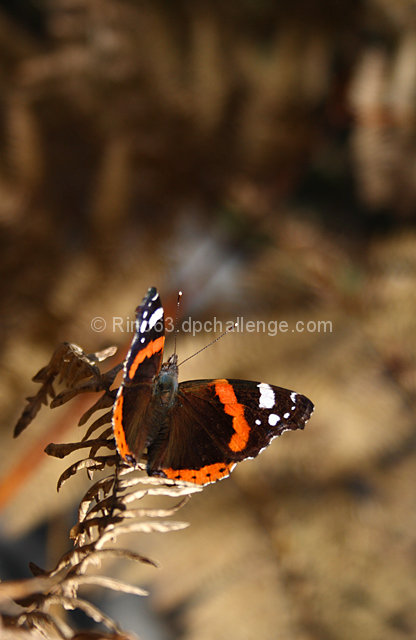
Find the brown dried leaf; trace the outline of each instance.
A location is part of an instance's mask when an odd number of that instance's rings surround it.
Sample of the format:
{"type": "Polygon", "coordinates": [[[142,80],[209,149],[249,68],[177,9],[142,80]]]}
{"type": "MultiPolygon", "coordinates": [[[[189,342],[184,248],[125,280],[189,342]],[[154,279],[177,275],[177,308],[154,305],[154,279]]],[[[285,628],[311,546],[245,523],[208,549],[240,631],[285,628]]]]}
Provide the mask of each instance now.
{"type": "Polygon", "coordinates": [[[85,412],[81,417],[79,421],[79,426],[83,426],[89,419],[93,413],[97,411],[102,409],[106,409],[113,406],[115,398],[116,392],[110,392],[108,391],[102,395],[92,407],[85,412]]]}
{"type": "Polygon", "coordinates": [[[101,362],[113,356],[117,351],[117,347],[113,345],[102,350],[101,351],[89,354],[86,357],[91,361],[97,362],[101,362]]]}
{"type": "MultiPolygon", "coordinates": [[[[94,364],[95,370],[88,379],[83,381],[75,386],[71,383],[70,388],[66,389],[57,395],[51,403],[51,408],[55,408],[67,402],[80,393],[95,392],[105,391],[105,395],[110,396],[109,387],[113,384],[114,379],[123,365],[118,365],[108,372],[102,374],[94,364]]],[[[71,378],[72,381],[73,376],[71,378]]]]}
{"type": "MultiPolygon", "coordinates": [[[[84,383],[81,387],[89,384],[91,389],[101,383],[101,387],[106,389],[113,383],[109,381],[114,379],[119,365],[102,377],[96,363],[115,353],[114,346],[96,354],[86,355],[78,345],[64,342],[58,346],[52,356],[50,362],[33,377],[33,381],[43,384],[36,395],[27,398],[28,403],[17,423],[14,430],[14,437],[18,436],[36,416],[42,405],[48,405],[48,397],[55,398],[53,383],[56,377],[59,376],[59,381],[65,383],[69,389],[73,389],[84,379],[93,378],[89,383],[84,383]]],[[[51,406],[59,406],[63,401],[61,396],[59,403],[52,400],[51,406]]]]}
{"type": "Polygon", "coordinates": [[[51,596],[48,599],[48,605],[52,605],[57,604],[71,610],[78,608],[82,610],[85,614],[96,622],[105,624],[110,629],[118,633],[121,633],[116,623],[99,609],[87,601],[76,597],[67,597],[61,594],[57,595],[51,596]]]}
{"type": "Polygon", "coordinates": [[[100,532],[123,520],[120,515],[106,515],[102,516],[92,517],[81,522],[79,522],[70,529],[70,538],[77,541],[80,536],[88,535],[92,540],[93,536],[93,531],[96,527],[100,532]]]}
{"type": "Polygon", "coordinates": [[[155,476],[137,475],[125,481],[124,477],[131,474],[140,469],[145,469],[144,465],[137,464],[134,468],[126,464],[120,468],[119,475],[120,479],[118,485],[121,490],[137,484],[144,484],[156,486],[158,489],[147,489],[149,495],[157,495],[161,493],[172,496],[183,495],[188,495],[193,493],[202,491],[203,487],[183,481],[173,480],[163,478],[155,476]]]}
{"type": "Polygon", "coordinates": [[[70,640],[138,640],[137,636],[133,634],[125,632],[103,632],[86,631],[75,634],[70,640]]]}
{"type": "Polygon", "coordinates": [[[75,568],[81,573],[85,572],[89,564],[101,564],[101,557],[117,557],[124,558],[138,562],[151,565],[157,568],[157,563],[147,557],[132,551],[118,548],[107,548],[103,549],[93,550],[85,555],[85,556],[75,568]]]}
{"type": "Polygon", "coordinates": [[[109,516],[110,514],[114,514],[115,511],[122,512],[124,518],[124,512],[125,514],[124,506],[113,496],[115,495],[110,495],[98,501],[82,515],[80,515],[79,520],[81,522],[86,520],[90,520],[96,514],[101,512],[102,516],[105,517],[109,516]]]}
{"type": "MultiPolygon", "coordinates": [[[[41,633],[35,629],[30,629],[23,627],[17,628],[15,619],[13,618],[9,619],[8,616],[0,617],[0,636],[2,640],[45,640],[45,634],[41,633]]],[[[60,640],[62,636],[52,635],[47,640],[60,640]]],[[[98,638],[93,639],[98,640],[98,638]]]]}
{"type": "Polygon", "coordinates": [[[101,379],[103,383],[103,386],[108,390],[112,385],[118,373],[122,370],[123,366],[123,362],[122,362],[117,365],[108,371],[102,373],[101,375],[101,379]]]}
{"type": "Polygon", "coordinates": [[[55,396],[54,400],[51,402],[50,407],[55,408],[60,406],[67,402],[80,393],[97,392],[104,391],[106,387],[101,376],[86,381],[70,389],[66,389],[55,396]]]}
{"type": "Polygon", "coordinates": [[[33,562],[29,562],[29,568],[33,576],[40,576],[45,575],[48,573],[46,571],[34,563],[33,562]]]}
{"type": "Polygon", "coordinates": [[[22,600],[22,599],[31,597],[36,593],[45,593],[56,584],[57,578],[46,573],[45,575],[27,579],[17,580],[9,580],[0,583],[0,601],[4,599],[22,600]]]}
{"type": "Polygon", "coordinates": [[[148,591],[140,588],[109,577],[103,576],[78,575],[66,579],[60,586],[66,587],[78,589],[80,587],[84,585],[93,585],[100,586],[114,590],[140,596],[144,596],[148,595],[148,591]]]}
{"type": "Polygon", "coordinates": [[[51,640],[55,638],[62,638],[67,639],[72,637],[72,630],[61,618],[55,617],[48,613],[43,611],[36,610],[27,613],[20,617],[24,618],[27,623],[31,625],[41,633],[42,637],[51,640]]]}
{"type": "MultiPolygon", "coordinates": [[[[202,488],[196,485],[189,483],[182,482],[182,483],[176,485],[164,484],[158,487],[150,487],[146,489],[146,495],[160,495],[176,497],[178,496],[187,495],[198,492],[202,490],[202,488]]],[[[125,489],[125,485],[119,488],[121,489],[125,489]]],[[[136,493],[140,496],[140,490],[136,493]]],[[[129,494],[127,495],[131,496],[134,494],[129,494]]]]}
{"type": "Polygon", "coordinates": [[[72,570],[83,561],[85,557],[90,553],[94,552],[94,546],[92,543],[81,548],[77,547],[72,549],[63,555],[54,569],[49,572],[49,575],[54,575],[58,574],[65,575],[67,571],[72,570]]]}
{"type": "Polygon", "coordinates": [[[8,616],[16,618],[24,611],[23,607],[15,602],[11,597],[4,596],[0,598],[0,630],[1,628],[1,624],[2,616],[8,616]]]}
{"type": "Polygon", "coordinates": [[[103,446],[113,450],[116,448],[115,441],[113,435],[113,430],[111,425],[110,427],[102,432],[99,437],[94,440],[89,441],[93,443],[90,450],[89,457],[94,458],[96,455],[98,450],[103,446]]]}
{"type": "Polygon", "coordinates": [[[97,470],[103,470],[107,466],[111,466],[115,465],[117,461],[116,456],[108,455],[110,456],[100,456],[93,459],[87,458],[79,461],[71,465],[62,473],[58,481],[57,486],[57,490],[59,491],[64,482],[69,478],[79,471],[86,469],[92,471],[97,470]]]}
{"type": "Polygon", "coordinates": [[[112,414],[112,410],[111,412],[108,412],[99,418],[90,425],[83,437],[82,440],[87,440],[92,434],[92,433],[105,424],[111,423],[112,414]]]}
{"type": "Polygon", "coordinates": [[[177,531],[188,527],[190,524],[183,522],[175,522],[164,521],[160,522],[136,522],[124,524],[120,524],[109,527],[104,531],[96,542],[96,548],[101,549],[108,541],[112,541],[118,537],[130,533],[140,533],[163,532],[177,531]]]}
{"type": "Polygon", "coordinates": [[[45,452],[49,455],[59,458],[63,458],[70,454],[79,449],[90,447],[93,448],[93,447],[97,450],[103,446],[109,448],[114,448],[115,445],[111,446],[112,444],[111,440],[103,438],[99,438],[100,439],[82,441],[73,443],[65,443],[59,444],[51,443],[45,448],[45,452]]]}
{"type": "Polygon", "coordinates": [[[129,493],[122,496],[119,496],[120,503],[124,506],[137,500],[141,500],[142,499],[147,495],[148,495],[148,491],[145,489],[141,489],[139,490],[134,491],[136,492],[129,493]]]}
{"type": "MultiPolygon", "coordinates": [[[[83,521],[90,508],[90,506],[94,500],[99,501],[99,495],[101,492],[105,496],[112,490],[114,486],[115,480],[114,476],[108,476],[97,481],[85,494],[80,503],[78,510],[78,521],[83,521]]],[[[113,501],[116,499],[113,495],[113,501]]]]}
{"type": "Polygon", "coordinates": [[[66,576],[82,575],[86,573],[89,565],[100,566],[103,558],[108,557],[113,557],[124,558],[138,562],[148,564],[157,567],[157,565],[154,561],[147,557],[132,551],[124,549],[116,548],[95,549],[94,543],[90,543],[81,548],[75,548],[63,556],[55,569],[51,571],[48,575],[53,576],[60,574],[62,582],[66,576]]]}
{"type": "Polygon", "coordinates": [[[167,509],[153,509],[147,508],[139,509],[123,510],[123,518],[125,519],[129,518],[152,517],[169,517],[186,504],[189,500],[191,496],[185,496],[178,504],[171,508],[167,509]]]}
{"type": "Polygon", "coordinates": [[[74,388],[83,380],[91,378],[95,381],[99,381],[105,386],[112,376],[102,377],[96,363],[111,355],[115,352],[113,347],[97,354],[86,355],[78,345],[63,342],[55,351],[48,365],[44,367],[33,377],[33,381],[42,383],[42,387],[36,395],[28,398],[28,405],[24,410],[14,430],[15,437],[21,433],[36,416],[42,404],[48,404],[48,397],[55,398],[55,392],[53,386],[54,379],[58,376],[60,382],[65,382],[68,388],[74,388]]]}
{"type": "Polygon", "coordinates": [[[52,385],[49,381],[44,384],[36,395],[26,398],[28,404],[24,409],[14,429],[13,437],[17,437],[30,423],[34,419],[41,408],[42,404],[47,405],[48,403],[48,396],[54,397],[55,393],[52,385]]]}

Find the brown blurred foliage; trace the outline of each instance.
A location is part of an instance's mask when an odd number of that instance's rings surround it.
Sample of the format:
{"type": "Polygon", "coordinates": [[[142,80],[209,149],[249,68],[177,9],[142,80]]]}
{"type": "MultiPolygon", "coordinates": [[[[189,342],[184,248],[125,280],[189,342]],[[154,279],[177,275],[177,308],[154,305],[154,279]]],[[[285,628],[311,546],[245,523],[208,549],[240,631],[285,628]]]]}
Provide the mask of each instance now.
{"type": "MultiPolygon", "coordinates": [[[[288,434],[255,461],[245,463],[228,479],[193,499],[184,517],[193,525],[161,549],[157,540],[148,543],[150,552],[164,567],[153,581],[153,604],[175,639],[207,638],[370,639],[414,637],[416,632],[414,566],[416,236],[415,232],[416,24],[413,0],[250,2],[98,0],[56,0],[52,3],[5,2],[0,12],[0,224],[2,313],[0,317],[2,444],[4,523],[15,536],[41,519],[68,509],[76,497],[68,491],[55,500],[50,488],[61,468],[44,461],[41,443],[69,439],[84,407],[75,404],[57,419],[52,412],[41,412],[37,427],[10,446],[11,429],[21,411],[23,396],[33,392],[29,379],[45,363],[59,340],[77,341],[89,352],[115,343],[127,345],[129,336],[112,331],[111,318],[130,316],[149,285],[159,286],[168,315],[173,315],[177,287],[184,289],[183,315],[199,319],[244,317],[286,321],[331,319],[333,333],[235,334],[183,366],[182,379],[223,376],[254,378],[295,389],[311,397],[318,409],[304,434],[288,434]],[[101,334],[90,330],[95,315],[107,319],[107,327],[101,334]]],[[[213,336],[183,334],[179,343],[181,358],[195,351],[213,336]]]]}

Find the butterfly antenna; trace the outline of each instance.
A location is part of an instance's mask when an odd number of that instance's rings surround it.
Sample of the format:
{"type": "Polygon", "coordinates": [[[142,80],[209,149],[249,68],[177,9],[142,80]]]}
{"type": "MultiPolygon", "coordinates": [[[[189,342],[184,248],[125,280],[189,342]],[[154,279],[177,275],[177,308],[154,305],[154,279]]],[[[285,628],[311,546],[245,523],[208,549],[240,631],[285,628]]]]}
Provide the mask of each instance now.
{"type": "Polygon", "coordinates": [[[232,327],[228,328],[213,340],[193,354],[185,359],[186,360],[181,361],[178,366],[180,366],[189,360],[198,355],[203,351],[217,342],[223,337],[234,330],[234,328],[238,326],[238,322],[235,322],[232,327]]]}
{"type": "Polygon", "coordinates": [[[178,330],[179,311],[182,294],[182,291],[178,291],[176,310],[175,316],[174,331],[175,335],[174,336],[174,354],[176,355],[177,336],[179,329],[178,330]]]}

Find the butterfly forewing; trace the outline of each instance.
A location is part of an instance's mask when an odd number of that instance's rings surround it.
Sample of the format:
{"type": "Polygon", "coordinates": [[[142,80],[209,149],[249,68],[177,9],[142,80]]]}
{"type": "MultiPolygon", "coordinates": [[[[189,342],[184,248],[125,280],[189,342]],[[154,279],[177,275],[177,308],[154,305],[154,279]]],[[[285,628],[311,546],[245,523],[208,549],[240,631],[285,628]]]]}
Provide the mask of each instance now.
{"type": "Polygon", "coordinates": [[[154,377],[159,373],[161,367],[165,337],[164,332],[164,318],[163,309],[159,295],[155,288],[150,288],[140,305],[136,310],[136,331],[131,346],[124,363],[122,384],[119,389],[113,411],[113,427],[118,450],[123,458],[138,462],[147,445],[148,435],[148,428],[147,411],[152,395],[154,377]]]}
{"type": "Polygon", "coordinates": [[[235,432],[228,444],[235,454],[237,460],[255,456],[275,438],[287,430],[303,429],[313,410],[313,404],[308,398],[291,390],[265,383],[237,380],[215,381],[216,394],[224,404],[224,411],[233,416],[233,427],[235,432]]]}
{"type": "Polygon", "coordinates": [[[136,331],[124,364],[123,385],[129,386],[145,381],[152,382],[154,377],[159,373],[161,367],[165,337],[164,324],[164,313],[160,298],[155,288],[150,288],[141,305],[136,308],[136,331]]]}
{"type": "Polygon", "coordinates": [[[169,477],[186,479],[203,484],[214,481],[229,474],[233,463],[255,456],[275,437],[287,430],[302,429],[312,413],[313,405],[306,397],[289,390],[267,384],[240,380],[217,379],[185,382],[180,384],[177,401],[171,412],[169,431],[162,446],[149,453],[150,473],[162,469],[169,477]]]}

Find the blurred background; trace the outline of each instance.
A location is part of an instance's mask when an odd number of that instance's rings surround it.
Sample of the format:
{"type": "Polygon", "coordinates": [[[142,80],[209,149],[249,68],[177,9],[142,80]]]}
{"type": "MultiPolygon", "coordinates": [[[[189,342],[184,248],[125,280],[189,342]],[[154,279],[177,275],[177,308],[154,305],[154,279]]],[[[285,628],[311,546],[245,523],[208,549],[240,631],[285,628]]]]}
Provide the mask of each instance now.
{"type": "MultiPolygon", "coordinates": [[[[113,317],[130,318],[149,286],[159,287],[167,316],[174,316],[177,290],[183,289],[182,319],[287,321],[287,333],[232,333],[181,368],[180,379],[230,376],[264,381],[297,390],[313,399],[317,409],[305,431],[285,434],[254,461],[243,462],[230,478],[198,493],[177,517],[190,523],[188,530],[140,538],[136,545],[160,563],[161,569],[117,568],[127,578],[151,590],[148,600],[109,595],[105,606],[125,629],[133,630],[147,640],[264,640],[399,639],[416,637],[415,355],[416,351],[416,0],[208,1],[198,0],[2,0],[0,11],[0,229],[1,299],[0,566],[2,579],[28,576],[28,561],[50,567],[68,546],[67,534],[88,479],[74,479],[56,496],[55,481],[67,463],[46,457],[43,446],[81,437],[76,426],[88,398],[42,414],[18,440],[12,441],[12,428],[36,385],[30,381],[61,340],[78,342],[88,353],[116,343],[122,356],[130,340],[129,331],[114,330],[113,317]],[[332,321],[332,331],[291,331],[298,321],[332,321]],[[96,316],[106,320],[100,332],[90,325],[96,316]]],[[[179,358],[184,359],[216,336],[182,331],[178,339],[179,358]]]]}

